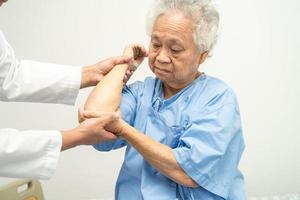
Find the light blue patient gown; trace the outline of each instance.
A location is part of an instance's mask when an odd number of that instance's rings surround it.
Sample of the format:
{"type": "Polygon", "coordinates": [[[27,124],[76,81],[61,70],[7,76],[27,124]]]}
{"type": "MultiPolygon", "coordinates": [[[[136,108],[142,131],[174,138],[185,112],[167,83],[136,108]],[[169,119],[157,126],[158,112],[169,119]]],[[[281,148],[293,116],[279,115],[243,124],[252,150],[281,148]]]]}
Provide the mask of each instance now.
{"type": "Polygon", "coordinates": [[[115,197],[118,200],[187,200],[191,199],[200,200],[220,200],[224,199],[235,200],[247,200],[242,173],[238,170],[238,165],[244,146],[239,109],[236,97],[231,88],[219,79],[203,74],[175,95],[168,99],[163,99],[162,82],[156,78],[148,77],[142,82],[136,82],[124,88],[122,94],[121,110],[123,118],[132,126],[153,139],[171,147],[178,163],[181,167],[192,179],[198,183],[199,187],[195,188],[183,187],[162,174],[154,168],[130,145],[126,141],[119,139],[113,142],[108,142],[93,146],[100,151],[108,151],[126,146],[125,158],[116,184],[115,197]]]}

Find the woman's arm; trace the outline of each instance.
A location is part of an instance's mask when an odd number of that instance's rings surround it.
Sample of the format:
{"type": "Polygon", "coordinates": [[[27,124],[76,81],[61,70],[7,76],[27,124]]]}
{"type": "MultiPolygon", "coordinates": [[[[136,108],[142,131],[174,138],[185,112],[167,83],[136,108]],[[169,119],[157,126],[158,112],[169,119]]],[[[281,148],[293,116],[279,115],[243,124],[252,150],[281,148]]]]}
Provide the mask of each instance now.
{"type": "Polygon", "coordinates": [[[179,165],[173,154],[172,149],[168,146],[160,143],[152,139],[134,128],[121,119],[117,121],[119,122],[114,122],[113,125],[114,127],[112,131],[118,133],[118,136],[123,138],[135,148],[144,158],[146,160],[155,168],[163,174],[171,179],[177,183],[187,187],[198,187],[198,184],[191,178],[187,175],[179,165]]]}
{"type": "Polygon", "coordinates": [[[133,60],[129,64],[125,64],[117,65],[101,80],[93,90],[89,96],[84,106],[84,110],[97,111],[116,111],[119,106],[121,98],[121,92],[124,84],[123,80],[126,73],[127,69],[134,70],[142,62],[144,57],[147,56],[146,50],[140,45],[130,45],[125,48],[123,55],[132,56],[133,60]]]}
{"type": "MultiPolygon", "coordinates": [[[[177,183],[187,187],[198,187],[198,184],[190,177],[185,173],[178,163],[170,147],[166,145],[160,143],[140,132],[131,126],[121,119],[118,120],[110,124],[107,130],[114,133],[118,133],[117,135],[121,138],[125,140],[135,148],[151,165],[163,174],[171,179],[177,183]]],[[[101,114],[96,111],[83,111],[79,114],[82,119],[89,118],[93,118],[98,116],[101,114]]]]}

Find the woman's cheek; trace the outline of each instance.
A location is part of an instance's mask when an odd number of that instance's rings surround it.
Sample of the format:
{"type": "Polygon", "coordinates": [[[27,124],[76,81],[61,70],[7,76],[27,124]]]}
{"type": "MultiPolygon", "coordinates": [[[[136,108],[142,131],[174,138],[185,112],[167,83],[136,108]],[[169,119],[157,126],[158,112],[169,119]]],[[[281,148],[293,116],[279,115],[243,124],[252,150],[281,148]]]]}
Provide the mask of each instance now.
{"type": "Polygon", "coordinates": [[[153,55],[149,54],[148,59],[148,64],[151,70],[153,71],[154,61],[155,63],[155,56],[154,58],[153,54],[151,54],[153,55]]]}

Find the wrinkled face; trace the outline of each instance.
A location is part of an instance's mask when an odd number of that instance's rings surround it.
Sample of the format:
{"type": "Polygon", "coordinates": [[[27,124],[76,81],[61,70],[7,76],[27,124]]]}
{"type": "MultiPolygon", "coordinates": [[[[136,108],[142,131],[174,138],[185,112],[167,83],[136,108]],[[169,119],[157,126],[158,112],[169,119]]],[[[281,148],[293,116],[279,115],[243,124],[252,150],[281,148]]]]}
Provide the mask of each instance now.
{"type": "Polygon", "coordinates": [[[166,84],[175,88],[182,88],[189,84],[197,77],[201,54],[197,49],[193,39],[193,21],[186,17],[182,14],[176,11],[161,15],[157,18],[153,26],[153,30],[151,36],[151,41],[149,47],[149,65],[151,69],[159,79],[161,79],[166,84]]]}
{"type": "Polygon", "coordinates": [[[0,6],[4,3],[8,1],[6,0],[0,0],[0,6]]]}

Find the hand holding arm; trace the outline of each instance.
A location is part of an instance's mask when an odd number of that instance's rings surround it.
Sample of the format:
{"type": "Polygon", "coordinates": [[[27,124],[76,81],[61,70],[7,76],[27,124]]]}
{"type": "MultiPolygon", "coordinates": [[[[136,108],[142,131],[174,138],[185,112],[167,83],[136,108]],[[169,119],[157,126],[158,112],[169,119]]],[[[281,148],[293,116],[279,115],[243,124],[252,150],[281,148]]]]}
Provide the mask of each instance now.
{"type": "Polygon", "coordinates": [[[138,45],[131,45],[126,47],[124,51],[124,55],[135,59],[131,61],[130,60],[129,64],[124,64],[116,65],[97,85],[91,93],[88,98],[85,104],[84,109],[93,111],[97,110],[104,111],[110,111],[108,112],[116,111],[119,106],[121,98],[121,92],[124,84],[123,80],[124,74],[125,76],[127,70],[134,70],[142,62],[144,57],[147,56],[147,52],[142,46],[138,45]]]}
{"type": "Polygon", "coordinates": [[[120,118],[118,114],[114,113],[104,112],[99,112],[95,118],[87,119],[83,122],[77,127],[73,129],[64,131],[61,131],[63,141],[62,144],[62,151],[80,145],[88,145],[97,144],[110,140],[118,139],[117,138],[112,132],[106,131],[104,127],[120,118]]]}
{"type": "MultiPolygon", "coordinates": [[[[119,57],[113,57],[99,62],[93,65],[88,66],[84,66],[82,69],[82,75],[80,88],[83,88],[97,85],[103,78],[106,74],[110,72],[116,65],[125,64],[129,62],[132,58],[131,56],[121,56],[119,57]]],[[[129,69],[125,74],[124,81],[125,83],[130,77],[132,73],[129,69]]]]}

